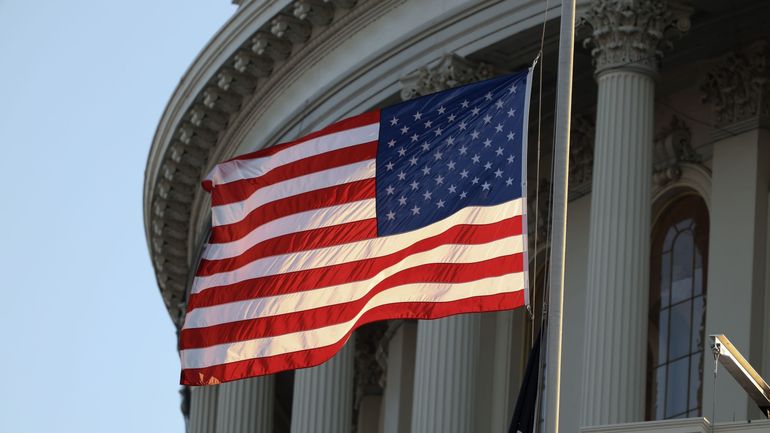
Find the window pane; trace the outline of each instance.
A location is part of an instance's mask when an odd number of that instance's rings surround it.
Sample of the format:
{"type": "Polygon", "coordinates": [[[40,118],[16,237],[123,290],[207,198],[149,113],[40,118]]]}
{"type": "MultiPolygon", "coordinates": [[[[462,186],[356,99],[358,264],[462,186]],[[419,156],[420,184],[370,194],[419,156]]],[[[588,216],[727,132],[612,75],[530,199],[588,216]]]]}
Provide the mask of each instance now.
{"type": "Polygon", "coordinates": [[[668,252],[672,249],[673,243],[675,237],[677,232],[675,228],[671,227],[667,231],[665,239],[663,243],[663,252],[668,252]]]}
{"type": "Polygon", "coordinates": [[[666,418],[670,418],[687,411],[688,395],[688,384],[690,359],[688,357],[679,360],[669,365],[668,374],[668,379],[666,397],[666,418]]]}
{"type": "Polygon", "coordinates": [[[694,240],[691,232],[687,231],[680,234],[675,240],[673,252],[671,303],[673,304],[677,302],[688,298],[692,296],[693,259],[694,247],[694,240]]]}
{"type": "Polygon", "coordinates": [[[676,224],[676,228],[680,231],[683,231],[690,228],[693,224],[693,223],[692,219],[688,218],[688,219],[683,220],[676,224]]]}
{"type": "Polygon", "coordinates": [[[706,312],[705,297],[699,296],[693,299],[692,318],[692,324],[691,345],[690,352],[699,352],[703,350],[704,346],[703,340],[705,331],[705,318],[706,312]]]}
{"type": "Polygon", "coordinates": [[[691,334],[690,327],[691,301],[687,301],[676,305],[670,309],[670,316],[668,355],[668,359],[675,359],[690,353],[690,338],[691,334]]]}
{"type": "Polygon", "coordinates": [[[691,355],[689,394],[689,410],[698,410],[700,407],[702,388],[703,366],[703,352],[691,355]]]}
{"type": "Polygon", "coordinates": [[[669,299],[671,275],[670,271],[671,253],[666,253],[661,256],[660,289],[660,304],[661,308],[666,308],[669,304],[669,299]]]}

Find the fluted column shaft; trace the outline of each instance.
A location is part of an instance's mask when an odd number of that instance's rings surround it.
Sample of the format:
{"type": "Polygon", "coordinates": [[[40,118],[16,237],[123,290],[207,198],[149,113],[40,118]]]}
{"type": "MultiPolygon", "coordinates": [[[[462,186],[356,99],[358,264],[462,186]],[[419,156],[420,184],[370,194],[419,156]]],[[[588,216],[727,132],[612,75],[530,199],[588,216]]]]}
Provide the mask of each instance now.
{"type": "Polygon", "coordinates": [[[466,314],[433,321],[420,321],[418,325],[416,359],[411,432],[416,433],[473,433],[474,414],[473,410],[476,393],[476,375],[477,371],[480,327],[480,316],[476,314],[466,314]]]}
{"type": "Polygon", "coordinates": [[[591,205],[583,369],[582,426],[591,426],[640,421],[644,418],[650,223],[650,192],[652,161],[654,82],[651,76],[638,70],[610,69],[598,75],[598,99],[592,197],[591,205]]]}
{"type": "Polygon", "coordinates": [[[199,386],[191,388],[191,395],[190,412],[188,428],[188,433],[210,433],[215,431],[216,426],[219,385],[215,386],[199,386]]]}
{"type": "Polygon", "coordinates": [[[273,433],[274,376],[264,376],[260,377],[235,381],[222,384],[219,388],[218,405],[216,423],[216,433],[273,433]]]}
{"type": "Polygon", "coordinates": [[[298,370],[295,375],[291,428],[291,433],[350,433],[352,424],[354,356],[354,340],[352,337],[341,350],[330,360],[319,366],[306,369],[298,370]]]}

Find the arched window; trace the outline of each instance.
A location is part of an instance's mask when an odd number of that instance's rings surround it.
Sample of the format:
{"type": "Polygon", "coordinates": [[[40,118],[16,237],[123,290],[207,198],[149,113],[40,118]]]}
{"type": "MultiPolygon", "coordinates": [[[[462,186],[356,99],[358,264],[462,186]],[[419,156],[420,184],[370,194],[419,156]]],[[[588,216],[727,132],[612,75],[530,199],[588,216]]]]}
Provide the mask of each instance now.
{"type": "Polygon", "coordinates": [[[701,416],[706,303],[706,286],[709,219],[704,201],[699,196],[689,195],[680,198],[668,205],[654,224],[651,247],[651,268],[649,314],[649,341],[647,379],[647,418],[651,420],[694,417],[701,416]]]}

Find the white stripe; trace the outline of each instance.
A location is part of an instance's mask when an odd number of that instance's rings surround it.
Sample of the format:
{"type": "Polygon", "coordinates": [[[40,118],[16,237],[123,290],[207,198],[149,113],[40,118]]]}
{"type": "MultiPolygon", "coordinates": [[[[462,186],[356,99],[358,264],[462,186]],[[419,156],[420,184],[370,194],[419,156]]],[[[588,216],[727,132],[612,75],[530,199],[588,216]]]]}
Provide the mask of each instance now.
{"type": "Polygon", "coordinates": [[[215,186],[243,179],[248,179],[258,177],[279,166],[312,156],[331,151],[378,140],[379,122],[321,136],[297,144],[272,155],[259,158],[235,160],[221,163],[214,167],[206,179],[212,181],[215,186]]]}
{"type": "Polygon", "coordinates": [[[464,208],[445,219],[413,231],[335,246],[268,257],[256,260],[241,268],[208,276],[195,277],[191,293],[198,293],[208,288],[233,284],[244,280],[302,270],[320,268],[352,261],[379,257],[399,251],[422,239],[437,235],[458,224],[490,224],[521,214],[522,200],[517,199],[498,205],[486,207],[472,206],[464,208]]]}
{"type": "Polygon", "coordinates": [[[523,279],[525,275],[521,272],[464,283],[455,284],[443,283],[421,283],[398,286],[375,295],[357,315],[350,321],[316,329],[232,343],[228,343],[202,348],[181,350],[182,369],[201,368],[250,359],[277,355],[327,346],[340,341],[352,328],[357,320],[367,311],[378,306],[404,302],[446,302],[455,301],[471,297],[492,295],[523,290],[523,279]]]}
{"type": "Polygon", "coordinates": [[[376,174],[376,159],[363,161],[313,173],[289,179],[260,188],[247,198],[238,202],[212,207],[212,225],[217,226],[235,223],[242,220],[253,210],[267,203],[280,199],[324,188],[356,181],[374,178],[376,174]]]}
{"type": "Polygon", "coordinates": [[[431,250],[409,256],[400,262],[381,271],[369,279],[311,290],[248,300],[195,309],[186,315],[184,328],[188,329],[206,327],[224,323],[261,318],[345,303],[361,299],[374,287],[389,277],[406,269],[433,263],[473,263],[522,252],[523,248],[522,235],[517,235],[484,244],[468,245],[442,245],[431,250]]]}
{"type": "Polygon", "coordinates": [[[235,257],[241,254],[259,242],[292,233],[375,218],[376,214],[376,199],[372,198],[330,207],[315,209],[290,215],[262,224],[240,239],[229,243],[207,244],[202,255],[203,259],[214,260],[235,257]]]}

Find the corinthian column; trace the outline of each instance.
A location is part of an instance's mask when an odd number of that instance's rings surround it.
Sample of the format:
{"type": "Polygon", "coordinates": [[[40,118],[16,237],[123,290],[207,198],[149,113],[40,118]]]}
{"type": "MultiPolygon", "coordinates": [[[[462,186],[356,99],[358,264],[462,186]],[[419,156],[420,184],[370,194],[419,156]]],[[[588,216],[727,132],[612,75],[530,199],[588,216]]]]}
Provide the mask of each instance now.
{"type": "Polygon", "coordinates": [[[295,374],[294,391],[291,426],[291,433],[350,433],[352,425],[353,393],[354,352],[354,341],[352,337],[339,352],[330,360],[316,367],[299,370],[295,374]]]}
{"type": "Polygon", "coordinates": [[[188,433],[209,433],[215,431],[217,414],[217,405],[219,386],[199,386],[191,388],[191,395],[190,412],[188,428],[188,433]]]}
{"type": "Polygon", "coordinates": [[[216,433],[271,433],[273,429],[273,423],[274,379],[272,375],[262,377],[240,380],[226,383],[219,386],[218,406],[216,424],[216,433]]]}
{"type": "Polygon", "coordinates": [[[581,425],[590,426],[640,421],[644,419],[650,222],[650,189],[652,169],[654,87],[664,32],[674,24],[685,31],[689,24],[686,14],[674,14],[665,0],[600,0],[592,3],[583,21],[592,27],[594,36],[585,42],[592,45],[598,85],[598,99],[589,240],[581,425]]]}
{"type": "MultiPolygon", "coordinates": [[[[411,432],[473,433],[474,402],[480,333],[480,314],[470,314],[429,321],[418,322],[411,432]]],[[[457,55],[451,54],[444,56],[436,63],[420,69],[402,78],[402,90],[401,95],[403,100],[491,77],[492,71],[488,65],[471,62],[457,55]]]]}

